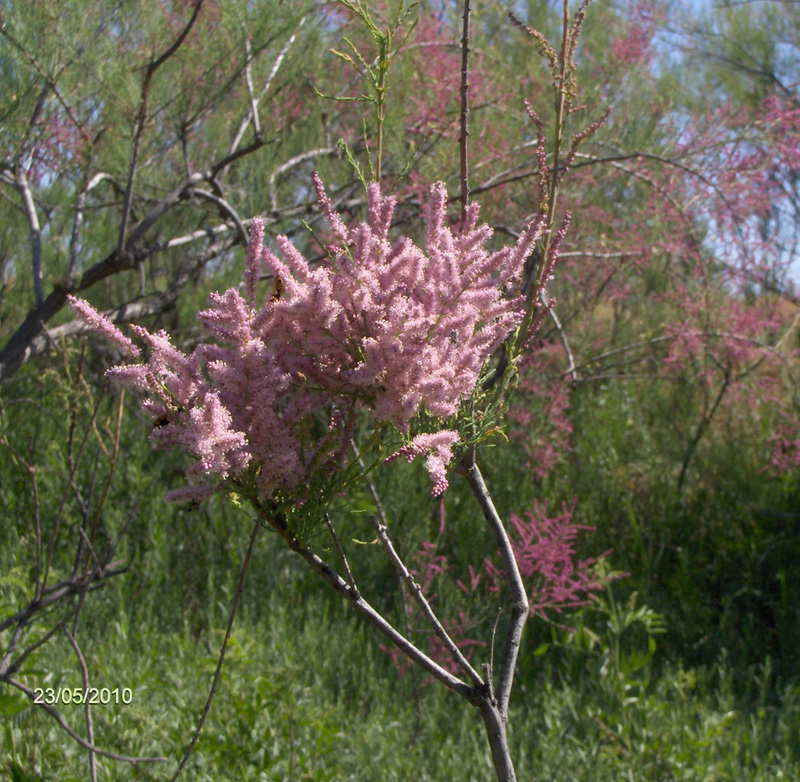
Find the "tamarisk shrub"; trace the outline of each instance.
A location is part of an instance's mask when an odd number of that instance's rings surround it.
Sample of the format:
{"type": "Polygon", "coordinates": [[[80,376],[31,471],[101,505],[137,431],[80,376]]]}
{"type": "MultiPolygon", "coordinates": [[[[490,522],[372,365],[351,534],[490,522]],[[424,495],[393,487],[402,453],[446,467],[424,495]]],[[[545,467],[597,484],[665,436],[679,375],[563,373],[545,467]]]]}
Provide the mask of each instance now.
{"type": "Polygon", "coordinates": [[[499,781],[516,780],[506,733],[508,707],[522,632],[532,604],[520,570],[555,585],[530,593],[536,609],[572,602],[598,586],[586,562],[573,567],[571,511],[552,521],[512,518],[519,540],[513,543],[492,501],[476,461],[475,446],[494,432],[516,375],[516,360],[554,306],[547,291],[570,220],[568,212],[556,228],[557,189],[582,143],[597,131],[607,115],[572,136],[564,156],[559,159],[566,121],[576,94],[574,53],[589,0],[585,0],[572,19],[565,3],[560,54],[533,30],[516,21],[548,61],[557,93],[553,165],[549,166],[544,123],[527,101],[524,106],[535,128],[539,207],[512,245],[492,250],[492,228],[479,222],[479,205],[469,202],[466,141],[469,2],[465,3],[461,108],[461,220],[453,226],[448,222],[446,186],[439,181],[427,189],[424,248],[407,236],[389,238],[397,199],[383,191],[381,182],[386,86],[395,35],[405,16],[402,2],[387,31],[377,27],[364,0],[342,0],[342,5],[365,24],[379,51],[374,58],[349,42],[353,54],[332,51],[346,63],[364,65],[376,130],[376,150],[367,152],[372,183],[368,186],[352,150],[344,143],[345,154],[367,191],[367,219],[349,227],[334,207],[318,175],[312,176],[319,207],[328,220],[329,239],[322,262],[312,263],[285,235],[276,238],[277,253],[266,245],[264,222],[256,218],[250,233],[243,286],[211,295],[208,307],[197,315],[206,337],[188,354],[175,347],[167,333],[132,327],[139,348],[86,302],[69,297],[74,310],[91,328],[110,338],[133,361],[108,370],[113,379],[146,393],[145,408],[154,421],[153,439],[159,447],[178,447],[192,456],[184,487],[167,494],[172,502],[199,502],[219,492],[250,505],[257,515],[241,580],[260,527],[270,528],[410,660],[480,710],[499,781]],[[486,563],[488,584],[509,594],[502,659],[494,672],[491,661],[474,668],[469,655],[485,643],[466,636],[467,613],[460,609],[456,618],[438,618],[425,591],[431,585],[425,574],[421,587],[390,538],[388,515],[368,476],[373,467],[400,457],[425,457],[434,496],[444,493],[453,461],[464,475],[492,534],[500,567],[486,563]],[[334,499],[361,478],[368,480],[379,515],[370,519],[379,541],[435,637],[427,653],[371,606],[360,592],[331,517],[334,499]],[[333,551],[341,566],[335,570],[317,551],[333,551]],[[333,544],[320,542],[326,524],[333,544]],[[504,361],[490,361],[503,344],[504,361]]]}
{"type": "MultiPolygon", "coordinates": [[[[525,259],[542,231],[541,217],[532,222],[514,245],[491,253],[486,247],[492,229],[478,223],[479,205],[470,205],[466,224],[457,232],[446,225],[446,190],[440,182],[431,187],[427,213],[428,227],[425,251],[405,236],[390,243],[389,230],[396,200],[369,186],[369,219],[348,230],[332,207],[319,178],[314,176],[320,207],[326,212],[334,237],[327,260],[313,268],[285,236],[278,237],[279,257],[265,246],[263,222],[255,220],[247,252],[244,297],[234,288],[214,294],[198,318],[209,339],[187,355],[174,346],[166,332],[152,333],[135,325],[132,330],[149,353],[147,360],[109,369],[111,378],[149,393],[144,406],[155,422],[153,439],[159,447],[181,447],[195,459],[186,472],[187,487],[168,494],[171,501],[201,500],[218,491],[251,484],[257,497],[307,502],[317,473],[333,473],[343,461],[358,413],[367,412],[376,428],[390,424],[403,436],[422,409],[441,420],[453,415],[472,393],[485,362],[523,318],[524,297],[504,294],[504,289],[518,285],[525,259]],[[258,288],[262,273],[281,281],[273,290],[258,288]]],[[[437,495],[447,488],[446,469],[459,433],[443,429],[418,435],[394,455],[410,459],[423,454],[437,495]]],[[[90,326],[113,340],[134,359],[140,350],[86,303],[71,297],[74,310],[90,326]]]]}
{"type": "MultiPolygon", "coordinates": [[[[377,533],[437,634],[428,656],[395,630],[360,596],[340,548],[347,583],[308,547],[309,528],[299,521],[312,515],[329,517],[319,510],[348,483],[355,463],[346,464],[357,420],[366,415],[377,438],[392,431],[406,442],[389,458],[426,456],[435,496],[447,489],[447,468],[457,447],[464,447],[469,436],[444,424],[458,421],[459,406],[473,395],[489,357],[525,318],[526,298],[517,294],[525,261],[542,232],[543,218],[537,215],[513,245],[490,253],[487,246],[492,230],[478,222],[478,204],[468,206],[465,221],[456,231],[446,224],[446,189],[439,182],[430,188],[424,251],[406,236],[391,242],[388,236],[396,200],[370,185],[368,220],[349,229],[332,207],[319,177],[314,177],[319,202],[334,235],[326,258],[314,267],[286,237],[277,237],[278,256],[265,246],[263,223],[255,220],[249,241],[244,286],[214,295],[197,317],[208,337],[188,355],[173,345],[168,334],[132,327],[141,349],[85,301],[70,297],[74,310],[89,327],[113,341],[133,362],[109,369],[112,379],[147,393],[144,407],[154,421],[153,439],[158,447],[180,447],[194,458],[186,472],[187,486],[167,494],[172,502],[197,502],[221,491],[245,497],[271,526],[394,642],[409,657],[482,710],[500,779],[514,779],[505,736],[505,718],[486,680],[469,663],[457,642],[472,650],[482,644],[465,636],[463,610],[456,619],[437,620],[420,586],[395,552],[385,525],[375,521],[377,533]],[[440,427],[411,436],[420,422],[438,422],[440,427]],[[470,688],[454,675],[465,669],[476,685],[470,688]],[[272,277],[272,286],[261,284],[261,276],[272,277]]],[[[467,470],[500,545],[504,569],[510,570],[519,630],[529,611],[515,559],[519,547],[509,542],[473,458],[467,470]]],[[[518,641],[508,653],[502,704],[507,704],[518,641]]],[[[558,236],[536,293],[541,296],[556,260],[558,236]]],[[[596,587],[589,577],[580,580],[584,591],[596,587]]],[[[499,571],[491,566],[496,589],[499,571]]]]}

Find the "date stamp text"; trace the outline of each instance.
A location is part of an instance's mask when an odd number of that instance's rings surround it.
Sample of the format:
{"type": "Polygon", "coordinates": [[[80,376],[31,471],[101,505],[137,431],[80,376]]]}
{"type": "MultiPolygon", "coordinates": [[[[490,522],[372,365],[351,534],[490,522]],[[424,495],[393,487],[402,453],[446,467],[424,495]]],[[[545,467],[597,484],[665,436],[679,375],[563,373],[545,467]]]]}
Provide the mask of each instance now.
{"type": "Polygon", "coordinates": [[[35,695],[34,703],[50,705],[81,705],[85,704],[94,705],[130,705],[133,700],[133,693],[131,688],[125,687],[120,688],[96,687],[83,688],[75,687],[42,688],[36,687],[34,691],[35,695]]]}

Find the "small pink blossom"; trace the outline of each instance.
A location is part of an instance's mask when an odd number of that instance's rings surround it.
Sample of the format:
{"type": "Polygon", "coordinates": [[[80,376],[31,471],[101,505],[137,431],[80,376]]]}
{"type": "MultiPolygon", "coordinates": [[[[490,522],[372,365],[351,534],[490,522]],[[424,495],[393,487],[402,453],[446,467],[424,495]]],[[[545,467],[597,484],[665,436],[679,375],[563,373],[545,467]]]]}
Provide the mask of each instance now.
{"type": "Polygon", "coordinates": [[[91,329],[115,344],[127,355],[138,358],[140,354],[139,348],[128,338],[105,316],[100,313],[84,300],[68,294],[67,299],[76,315],[91,329]]]}
{"type": "Polygon", "coordinates": [[[446,470],[453,456],[452,448],[458,441],[458,432],[444,430],[435,433],[418,435],[408,444],[392,455],[387,461],[403,456],[409,463],[417,456],[427,456],[426,463],[426,468],[434,483],[432,491],[433,496],[438,496],[444,492],[449,485],[446,476],[446,470]]]}

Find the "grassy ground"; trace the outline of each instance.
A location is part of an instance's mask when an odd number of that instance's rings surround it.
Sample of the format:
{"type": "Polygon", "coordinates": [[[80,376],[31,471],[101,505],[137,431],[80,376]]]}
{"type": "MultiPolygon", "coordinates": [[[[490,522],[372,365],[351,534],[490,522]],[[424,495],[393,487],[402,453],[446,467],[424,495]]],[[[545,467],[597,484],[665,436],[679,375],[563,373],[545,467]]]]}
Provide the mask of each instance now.
{"type": "MultiPolygon", "coordinates": [[[[467,705],[418,676],[399,678],[373,636],[334,599],[294,595],[290,584],[248,607],[234,631],[222,677],[206,726],[182,778],[188,780],[490,780],[492,776],[481,720],[467,705]]],[[[746,672],[732,670],[724,661],[700,671],[669,667],[656,674],[647,642],[638,649],[612,628],[607,606],[579,617],[573,632],[555,631],[555,643],[542,655],[527,647],[519,671],[511,716],[511,741],[520,779],[563,780],[787,780],[800,778],[800,683],[785,684],[776,692],[769,665],[746,672]],[[606,632],[589,631],[589,624],[600,617],[606,632]]],[[[150,631],[127,623],[124,604],[110,600],[98,609],[109,613],[82,642],[95,687],[130,687],[133,703],[93,708],[95,743],[122,754],[167,756],[168,763],[137,766],[101,759],[99,780],[168,779],[193,732],[210,686],[223,629],[195,634],[189,622],[170,633],[150,631]]],[[[87,753],[68,739],[48,715],[30,706],[24,697],[5,687],[1,697],[4,712],[2,768],[15,780],[87,780],[87,753]]],[[[59,641],[44,648],[30,680],[54,688],[81,685],[70,647],[59,641]]],[[[71,725],[83,733],[83,708],[61,707],[71,725]]]]}

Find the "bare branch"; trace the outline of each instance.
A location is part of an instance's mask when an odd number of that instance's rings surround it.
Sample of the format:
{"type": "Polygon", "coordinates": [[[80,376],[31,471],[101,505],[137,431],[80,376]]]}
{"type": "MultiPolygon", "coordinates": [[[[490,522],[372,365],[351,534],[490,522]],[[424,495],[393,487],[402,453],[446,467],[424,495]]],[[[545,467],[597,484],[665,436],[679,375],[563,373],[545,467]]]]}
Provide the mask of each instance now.
{"type": "Polygon", "coordinates": [[[162,762],[168,762],[168,757],[134,757],[117,754],[97,747],[72,730],[58,711],[53,707],[37,697],[36,693],[24,684],[12,678],[6,678],[5,681],[10,685],[20,690],[28,696],[35,705],[39,706],[52,716],[64,731],[80,745],[94,753],[114,760],[132,764],[162,762]]]}
{"type": "Polygon", "coordinates": [[[238,229],[243,246],[247,246],[248,240],[248,234],[241,219],[236,211],[225,199],[220,196],[215,195],[199,188],[191,188],[187,193],[204,198],[216,204],[222,210],[229,214],[238,229]]]}
{"type": "MultiPolygon", "coordinates": [[[[76,654],[81,670],[84,692],[88,692],[89,688],[89,680],[88,671],[84,657],[76,640],[72,633],[65,629],[65,633],[76,654]]],[[[87,729],[87,735],[88,743],[93,746],[94,742],[93,724],[91,710],[91,698],[85,698],[85,718],[87,729]]],[[[96,765],[96,753],[94,749],[90,747],[89,751],[90,767],[90,782],[96,782],[97,778],[96,765]]]]}
{"type": "MultiPolygon", "coordinates": [[[[0,621],[0,633],[15,624],[26,621],[33,615],[59,603],[80,592],[84,586],[84,579],[70,579],[61,580],[56,584],[45,589],[41,598],[31,601],[23,608],[11,616],[0,621]]],[[[98,567],[91,573],[90,580],[98,582],[97,586],[104,580],[127,572],[129,568],[122,560],[107,564],[101,571],[98,567]]]]}
{"type": "Polygon", "coordinates": [[[465,697],[471,704],[478,705],[481,701],[480,693],[447,671],[423,652],[397,630],[359,594],[354,594],[349,584],[345,581],[323,560],[305,545],[292,536],[275,516],[266,509],[262,509],[262,518],[284,539],[291,549],[304,559],[308,564],[380,632],[404,653],[411,660],[444,684],[449,689],[465,697]]]}
{"type": "Polygon", "coordinates": [[[15,182],[15,186],[22,198],[26,216],[28,221],[31,247],[33,281],[35,302],[36,306],[41,306],[44,300],[44,292],[42,278],[42,256],[41,229],[36,208],[24,168],[19,166],[15,182]]]}
{"type": "MultiPolygon", "coordinates": [[[[258,116],[258,104],[266,95],[283,61],[294,42],[300,29],[304,24],[307,17],[303,15],[296,28],[280,52],[267,78],[259,96],[255,98],[251,90],[251,107],[243,118],[235,135],[229,151],[229,156],[236,152],[246,129],[252,119],[257,139],[260,135],[260,124],[258,116]]],[[[248,51],[248,59],[246,77],[248,76],[250,63],[249,41],[245,40],[248,51]]],[[[252,89],[252,85],[248,82],[248,88],[252,89]]]]}
{"type": "Polygon", "coordinates": [[[227,647],[231,634],[234,620],[243,589],[244,580],[249,564],[251,556],[260,528],[260,521],[256,520],[245,557],[240,571],[237,589],[231,609],[227,628],[219,656],[211,687],[202,713],[195,732],[189,745],[177,769],[170,782],[175,782],[183,769],[191,754],[199,737],[208,714],[213,700],[221,671],[227,647]]]}
{"type": "Polygon", "coordinates": [[[66,286],[74,285],[74,272],[77,265],[79,244],[79,233],[81,224],[83,220],[83,214],[88,193],[104,180],[111,180],[113,183],[113,178],[110,174],[103,172],[99,172],[89,179],[79,193],[74,217],[70,242],[70,257],[67,274],[65,276],[66,286]]]}
{"type": "Polygon", "coordinates": [[[351,589],[354,594],[358,595],[359,593],[351,570],[345,554],[332,522],[328,513],[325,513],[325,519],[326,523],[333,539],[338,552],[351,589]]]}
{"type": "Polygon", "coordinates": [[[529,603],[509,537],[497,512],[474,457],[473,451],[465,459],[464,470],[468,482],[495,539],[502,565],[510,587],[513,602],[509,627],[500,671],[495,688],[500,717],[505,722],[522,632],[529,613],[529,603]]]}
{"type": "Polygon", "coordinates": [[[408,586],[420,606],[423,613],[450,653],[478,687],[484,687],[486,683],[465,657],[433,611],[416,580],[410,572],[398,554],[388,534],[387,528],[373,515],[370,520],[399,575],[408,586]]]}
{"type": "MultiPolygon", "coordinates": [[[[549,313],[555,325],[569,362],[569,366],[563,375],[571,374],[573,385],[579,382],[575,359],[571,349],[564,329],[553,307],[549,307],[549,313]]],[[[542,290],[540,296],[545,307],[549,306],[550,301],[546,290],[542,290]]]]}
{"type": "Polygon", "coordinates": [[[461,65],[461,82],[460,97],[461,101],[460,116],[460,135],[459,139],[460,159],[461,205],[462,224],[466,224],[466,213],[469,196],[468,169],[468,148],[467,143],[469,132],[468,120],[469,112],[468,94],[469,86],[469,44],[470,0],[464,0],[463,23],[463,31],[461,43],[462,58],[461,65]]]}
{"type": "Polygon", "coordinates": [[[141,92],[140,109],[134,127],[133,141],[121,223],[117,248],[117,256],[124,256],[126,249],[126,237],[133,196],[133,189],[141,140],[147,117],[147,109],[150,84],[153,76],[160,66],[173,56],[183,42],[193,26],[198,16],[203,0],[197,0],[195,4],[191,18],[172,45],[167,49],[155,60],[150,62],[146,69],[141,92]]]}
{"type": "MultiPolygon", "coordinates": [[[[258,100],[255,96],[252,77],[252,52],[249,39],[245,34],[245,48],[246,54],[245,77],[251,104],[250,115],[252,119],[254,130],[256,137],[260,136],[261,130],[257,108],[258,100]]],[[[234,151],[236,146],[238,146],[238,140],[234,138],[234,144],[232,144],[231,151],[234,151]]]]}
{"type": "Polygon", "coordinates": [[[277,197],[276,180],[278,176],[293,167],[307,160],[322,155],[336,155],[339,151],[337,146],[330,146],[310,150],[292,157],[274,170],[270,176],[269,183],[270,203],[270,207],[273,213],[278,212],[277,201],[277,197]]]}

